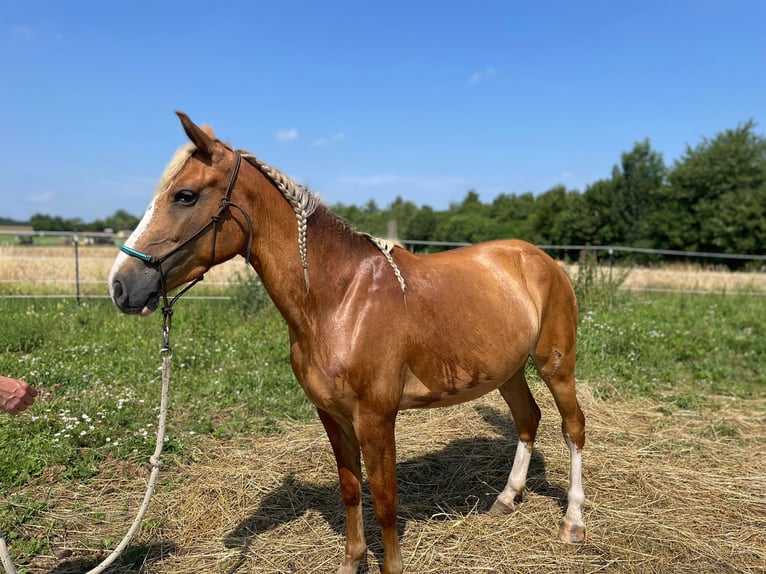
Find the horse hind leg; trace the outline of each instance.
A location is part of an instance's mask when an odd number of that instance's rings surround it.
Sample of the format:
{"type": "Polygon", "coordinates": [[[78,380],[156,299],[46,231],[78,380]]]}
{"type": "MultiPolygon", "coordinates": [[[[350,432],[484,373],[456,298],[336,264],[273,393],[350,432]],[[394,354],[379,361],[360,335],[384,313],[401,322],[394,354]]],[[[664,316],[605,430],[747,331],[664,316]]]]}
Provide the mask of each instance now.
{"type": "Polygon", "coordinates": [[[568,492],[568,503],[566,513],[561,523],[558,536],[561,541],[567,543],[582,543],[585,539],[586,527],[582,517],[582,508],[585,498],[582,483],[582,453],[585,441],[585,419],[576,397],[574,373],[575,361],[575,350],[574,345],[565,350],[550,345],[544,355],[540,353],[545,347],[538,344],[538,351],[533,358],[538,371],[550,390],[562,418],[562,433],[570,450],[570,484],[568,492]]]}
{"type": "Polygon", "coordinates": [[[524,375],[523,366],[512,378],[498,389],[510,408],[517,430],[519,439],[511,471],[504,489],[498,496],[490,509],[490,513],[501,514],[506,514],[514,511],[516,498],[522,495],[526,487],[526,480],[535,438],[541,415],[540,410],[532,395],[524,375]]]}

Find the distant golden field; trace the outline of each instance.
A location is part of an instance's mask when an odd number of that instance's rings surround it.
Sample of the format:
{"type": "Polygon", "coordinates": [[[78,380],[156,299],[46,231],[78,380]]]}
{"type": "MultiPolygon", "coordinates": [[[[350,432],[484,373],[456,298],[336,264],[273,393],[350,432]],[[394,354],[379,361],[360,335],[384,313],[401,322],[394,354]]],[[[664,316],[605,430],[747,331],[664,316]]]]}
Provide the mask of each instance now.
{"type": "MultiPolygon", "coordinates": [[[[0,246],[0,294],[73,294],[76,288],[75,253],[73,246],[0,246]]],[[[766,272],[733,272],[707,268],[697,265],[668,265],[656,268],[631,267],[622,287],[628,289],[672,289],[717,292],[737,292],[746,291],[766,293],[766,272]]],[[[113,261],[118,252],[117,246],[79,246],[79,272],[81,293],[93,295],[107,295],[106,281],[113,261]]],[[[210,270],[206,275],[205,280],[195,291],[209,294],[223,291],[230,284],[239,282],[252,273],[252,269],[239,257],[210,270]]],[[[571,275],[577,274],[577,265],[564,266],[571,275]]],[[[615,267],[615,276],[624,271],[615,267]]]]}
{"type": "MultiPolygon", "coordinates": [[[[700,265],[684,264],[668,264],[658,267],[638,267],[624,268],[615,266],[614,277],[618,277],[622,273],[628,273],[621,286],[623,289],[638,290],[673,290],[715,292],[751,292],[766,293],[766,272],[733,272],[726,270],[708,268],[700,265]]],[[[577,274],[577,265],[563,265],[571,277],[577,274]]],[[[608,274],[608,268],[602,268],[601,273],[608,274]]]]}
{"type": "MultiPolygon", "coordinates": [[[[75,251],[73,246],[0,246],[0,294],[73,294],[76,288],[76,270],[75,251]]],[[[80,287],[81,293],[92,295],[108,295],[107,279],[113,262],[118,252],[117,246],[80,246],[78,250],[80,287]]],[[[236,258],[209,271],[205,276],[204,282],[195,290],[209,294],[222,291],[230,284],[242,281],[244,277],[255,272],[240,258],[236,258]]]]}

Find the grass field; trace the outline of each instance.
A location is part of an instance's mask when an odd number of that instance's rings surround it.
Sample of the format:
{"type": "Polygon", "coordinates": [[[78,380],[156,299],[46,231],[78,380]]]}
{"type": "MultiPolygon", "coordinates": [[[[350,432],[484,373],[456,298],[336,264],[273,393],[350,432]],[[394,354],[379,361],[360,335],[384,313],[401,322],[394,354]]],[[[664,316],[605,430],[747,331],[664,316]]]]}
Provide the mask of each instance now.
{"type": "MultiPolygon", "coordinates": [[[[582,306],[577,373],[589,426],[585,465],[589,542],[573,549],[552,542],[565,494],[568,461],[556,414],[541,382],[532,384],[545,414],[525,502],[511,517],[498,519],[483,514],[486,503],[504,484],[516,442],[505,411],[495,397],[451,409],[405,413],[399,424],[403,548],[410,572],[592,572],[760,572],[766,565],[766,546],[762,534],[766,505],[766,460],[761,441],[766,431],[765,298],[749,296],[646,294],[620,292],[597,269],[594,283],[578,282],[582,306]]],[[[170,421],[162,483],[138,537],[115,572],[323,572],[334,569],[342,554],[342,510],[328,444],[290,370],[286,327],[252,282],[225,288],[234,299],[218,301],[185,300],[178,304],[172,337],[174,350],[170,421]]],[[[25,572],[81,572],[109,552],[125,531],[142,497],[155,430],[159,389],[160,317],[123,317],[107,300],[0,300],[0,373],[25,378],[42,392],[33,409],[15,418],[0,416],[0,528],[25,572]]],[[[372,514],[368,512],[369,572],[378,572],[379,542],[372,514]]]]}

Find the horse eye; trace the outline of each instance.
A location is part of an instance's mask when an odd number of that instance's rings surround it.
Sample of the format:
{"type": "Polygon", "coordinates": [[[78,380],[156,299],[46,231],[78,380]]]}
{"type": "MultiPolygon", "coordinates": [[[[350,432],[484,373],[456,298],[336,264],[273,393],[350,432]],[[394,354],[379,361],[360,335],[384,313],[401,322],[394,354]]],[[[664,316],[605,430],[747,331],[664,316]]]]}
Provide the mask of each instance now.
{"type": "Polygon", "coordinates": [[[199,198],[199,194],[192,190],[187,189],[183,189],[176,192],[174,196],[174,200],[178,203],[185,206],[192,206],[197,202],[199,198]]]}

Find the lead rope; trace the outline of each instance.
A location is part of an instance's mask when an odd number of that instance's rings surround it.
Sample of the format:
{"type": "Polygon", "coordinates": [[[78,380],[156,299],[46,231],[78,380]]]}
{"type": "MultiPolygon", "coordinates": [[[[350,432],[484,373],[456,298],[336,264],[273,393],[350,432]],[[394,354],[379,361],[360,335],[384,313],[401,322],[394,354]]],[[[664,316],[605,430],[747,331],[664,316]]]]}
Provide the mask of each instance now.
{"type": "MultiPolygon", "coordinates": [[[[162,360],[162,383],[160,409],[156,439],[155,451],[148,461],[152,468],[143,501],[131,526],[119,544],[106,559],[85,574],[99,574],[103,572],[118,558],[129,544],[139,527],[147,510],[154,492],[161,465],[160,458],[165,440],[166,424],[171,366],[171,361],[173,354],[169,341],[172,313],[172,307],[163,307],[163,346],[160,350],[160,356],[162,360]]],[[[18,574],[9,554],[5,540],[0,531],[0,561],[8,574],[18,574]]]]}

